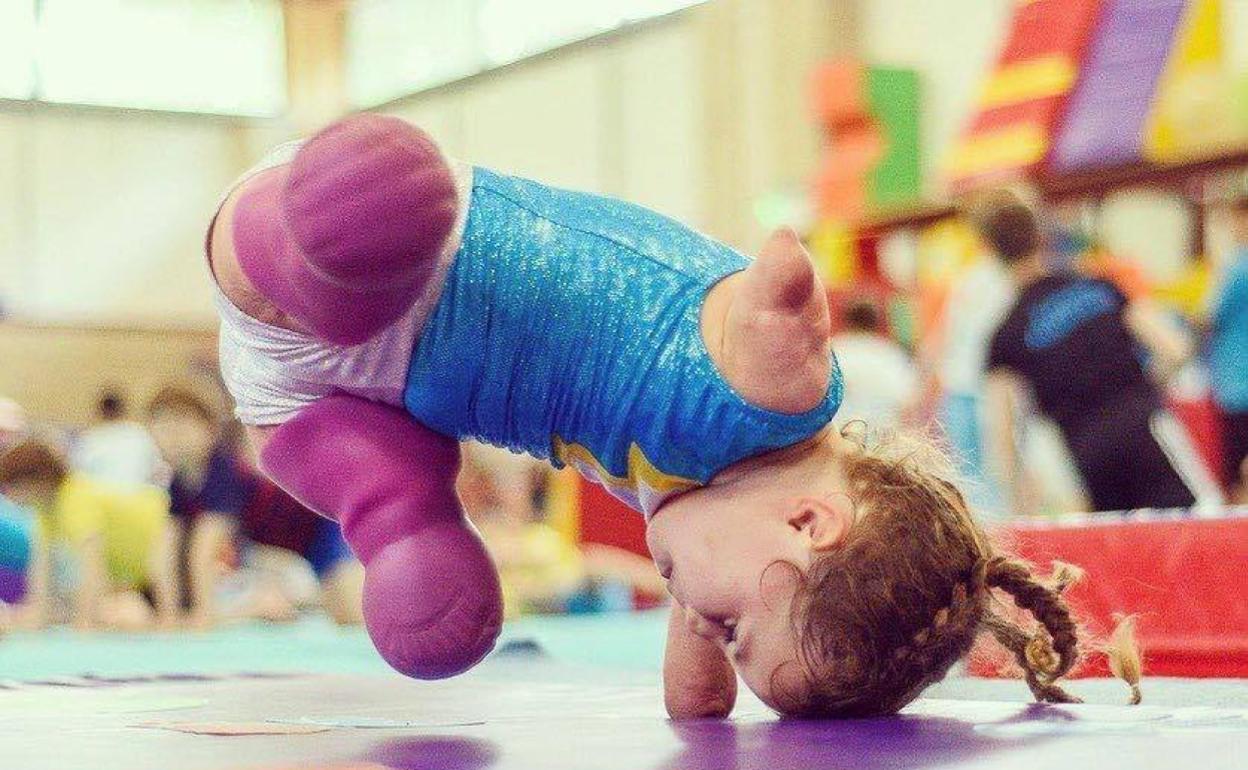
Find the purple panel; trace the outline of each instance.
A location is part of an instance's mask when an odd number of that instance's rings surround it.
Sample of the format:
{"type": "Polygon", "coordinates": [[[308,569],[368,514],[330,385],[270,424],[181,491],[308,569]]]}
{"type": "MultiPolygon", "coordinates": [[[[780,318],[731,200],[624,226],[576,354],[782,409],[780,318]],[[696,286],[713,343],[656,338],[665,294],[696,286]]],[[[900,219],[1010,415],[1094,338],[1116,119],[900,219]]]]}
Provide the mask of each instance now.
{"type": "Polygon", "coordinates": [[[1050,159],[1051,171],[1064,172],[1082,168],[1133,162],[1140,158],[1145,125],[1152,106],[1155,91],[1175,40],[1176,32],[1186,6],[1185,0],[1108,0],[1083,65],[1050,159]]]}
{"type": "Polygon", "coordinates": [[[26,589],[25,573],[5,567],[0,567],[0,601],[12,604],[20,602],[25,595],[26,589]]]}

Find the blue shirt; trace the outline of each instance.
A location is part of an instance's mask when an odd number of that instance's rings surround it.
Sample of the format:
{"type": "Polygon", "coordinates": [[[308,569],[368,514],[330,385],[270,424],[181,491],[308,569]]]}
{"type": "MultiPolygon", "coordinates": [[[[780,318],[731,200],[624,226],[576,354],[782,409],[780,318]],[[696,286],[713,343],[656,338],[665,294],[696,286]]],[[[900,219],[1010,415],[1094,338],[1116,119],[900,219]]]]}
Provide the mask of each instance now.
{"type": "Polygon", "coordinates": [[[32,517],[29,511],[0,494],[0,566],[17,572],[25,572],[30,559],[33,525],[32,517]]]}
{"type": "Polygon", "coordinates": [[[209,512],[237,517],[241,515],[253,492],[251,484],[244,474],[240,472],[233,457],[221,448],[213,452],[200,485],[196,487],[180,474],[175,474],[170,485],[170,514],[177,519],[192,519],[202,513],[209,512]]]}
{"type": "Polygon", "coordinates": [[[1214,399],[1223,410],[1234,413],[1248,412],[1248,250],[1241,250],[1226,273],[1214,305],[1209,350],[1211,383],[1214,399]]]}
{"type": "Polygon", "coordinates": [[[738,460],[802,441],[830,422],[841,400],[841,378],[833,360],[834,375],[822,403],[804,414],[786,415],[753,406],[737,394],[717,372],[700,333],[700,311],[707,291],[722,278],[744,268],[750,260],[733,250],[646,209],[612,199],[556,189],[476,168],[465,231],[439,300],[414,348],[404,398],[406,409],[423,424],[448,435],[479,440],[574,467],[635,509],[650,515],[671,495],[705,484],[719,471],[738,460]]]}

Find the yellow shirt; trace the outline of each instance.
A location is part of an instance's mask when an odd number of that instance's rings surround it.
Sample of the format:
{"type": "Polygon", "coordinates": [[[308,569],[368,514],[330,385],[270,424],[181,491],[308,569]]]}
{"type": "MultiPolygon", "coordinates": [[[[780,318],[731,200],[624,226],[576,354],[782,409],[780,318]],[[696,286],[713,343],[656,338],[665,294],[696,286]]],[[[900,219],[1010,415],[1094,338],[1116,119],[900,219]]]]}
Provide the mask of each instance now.
{"type": "Polygon", "coordinates": [[[58,490],[51,505],[37,516],[37,535],[51,544],[61,543],[75,547],[96,536],[100,537],[108,576],[115,585],[140,588],[149,580],[149,561],[164,535],[169,518],[168,496],[157,488],[125,489],[115,488],[79,475],[70,475],[58,490]]]}

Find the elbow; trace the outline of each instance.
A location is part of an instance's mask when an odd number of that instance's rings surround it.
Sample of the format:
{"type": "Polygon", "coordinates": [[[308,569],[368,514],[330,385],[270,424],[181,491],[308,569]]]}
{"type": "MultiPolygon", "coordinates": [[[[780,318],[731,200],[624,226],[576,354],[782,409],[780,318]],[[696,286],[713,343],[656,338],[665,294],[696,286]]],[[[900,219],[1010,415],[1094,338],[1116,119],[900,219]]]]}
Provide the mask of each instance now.
{"type": "Polygon", "coordinates": [[[665,688],[665,707],[670,718],[674,720],[701,719],[723,719],[728,717],[734,708],[737,692],[735,674],[729,673],[726,680],[717,684],[704,683],[700,686],[670,687],[665,688]]]}
{"type": "Polygon", "coordinates": [[[733,699],[726,695],[707,697],[684,697],[668,695],[665,699],[665,704],[668,715],[673,720],[708,719],[724,719],[729,716],[734,706],[733,699]]]}

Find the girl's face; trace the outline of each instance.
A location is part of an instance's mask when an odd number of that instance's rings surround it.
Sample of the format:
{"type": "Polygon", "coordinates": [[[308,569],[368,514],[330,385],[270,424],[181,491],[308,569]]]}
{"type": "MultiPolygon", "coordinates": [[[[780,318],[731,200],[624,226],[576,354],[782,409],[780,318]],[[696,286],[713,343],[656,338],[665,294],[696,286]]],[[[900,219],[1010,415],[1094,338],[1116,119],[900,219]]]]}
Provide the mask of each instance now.
{"type": "Polygon", "coordinates": [[[819,551],[836,543],[852,519],[852,510],[842,494],[843,505],[830,502],[834,497],[785,496],[778,488],[745,491],[729,486],[711,486],[690,492],[669,502],[651,520],[647,534],[648,545],[674,599],[686,610],[686,619],[694,633],[721,644],[743,680],[758,697],[773,707],[800,692],[805,680],[794,613],[794,601],[803,575],[819,551]]]}
{"type": "Polygon", "coordinates": [[[166,461],[175,468],[206,462],[211,454],[216,438],[213,426],[199,415],[188,410],[172,409],[163,409],[153,414],[149,422],[148,429],[166,461]]]}

